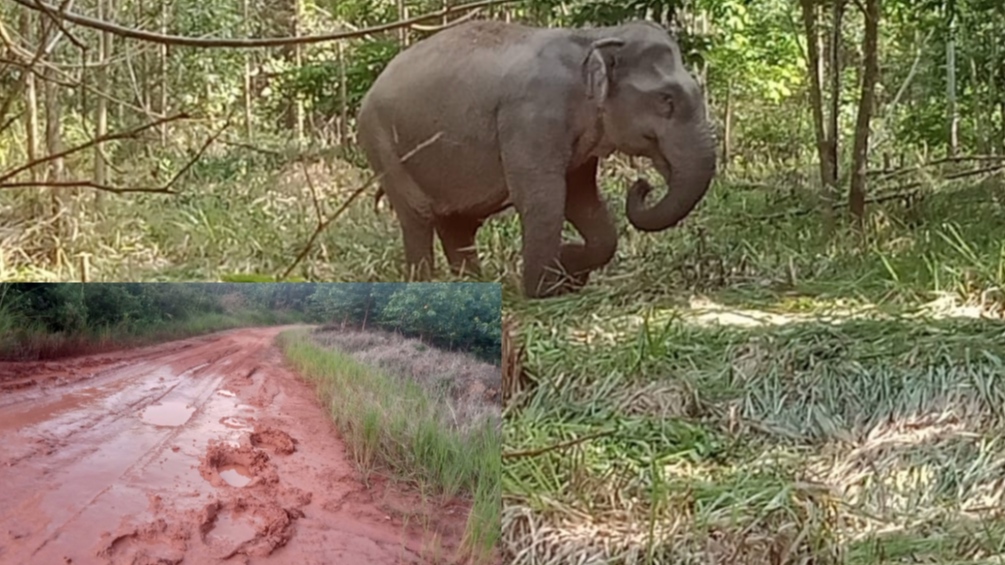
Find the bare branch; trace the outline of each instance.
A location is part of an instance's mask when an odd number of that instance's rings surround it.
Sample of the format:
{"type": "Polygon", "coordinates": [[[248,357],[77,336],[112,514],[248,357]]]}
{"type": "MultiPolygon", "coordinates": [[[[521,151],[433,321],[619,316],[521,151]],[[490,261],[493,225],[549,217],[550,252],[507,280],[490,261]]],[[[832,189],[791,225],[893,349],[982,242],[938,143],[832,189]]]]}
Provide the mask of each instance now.
{"type": "Polygon", "coordinates": [[[146,130],[159,126],[164,123],[190,118],[188,114],[183,113],[168,117],[122,132],[109,134],[95,138],[80,145],[44,157],[14,168],[0,175],[0,184],[4,184],[10,179],[21,173],[48,162],[65,157],[69,155],[108,141],[131,138],[146,130]]]}
{"type": "MultiPolygon", "coordinates": [[[[328,218],[319,222],[304,247],[292,263],[277,280],[285,280],[311,250],[316,240],[348,207],[351,203],[380,178],[381,174],[372,174],[362,185],[355,189],[346,201],[328,218]]],[[[400,160],[403,164],[420,151],[438,140],[444,134],[441,130],[405,154],[400,160]]]]}
{"type": "Polygon", "coordinates": [[[107,185],[99,184],[89,180],[70,180],[68,181],[34,181],[12,182],[0,182],[0,190],[6,189],[27,188],[90,188],[101,191],[116,193],[154,193],[175,194],[176,192],[167,186],[163,187],[115,187],[107,185]]]}
{"type": "Polygon", "coordinates": [[[6,174],[0,178],[0,189],[31,188],[90,188],[101,191],[120,194],[129,193],[146,193],[177,194],[173,187],[177,182],[203,155],[208,148],[231,124],[230,117],[215,133],[208,137],[193,157],[182,167],[178,170],[166,184],[160,187],[116,187],[98,183],[88,180],[8,182],[7,179],[27,169],[52,159],[90,147],[110,140],[134,136],[144,130],[157,127],[166,122],[188,117],[182,114],[145,125],[130,131],[102,136],[58,155],[52,155],[21,167],[11,173],[6,174]]]}
{"type": "MultiPolygon", "coordinates": [[[[86,46],[80,41],[63,26],[62,15],[66,13],[73,0],[64,0],[62,4],[58,9],[47,5],[38,0],[34,0],[34,4],[37,5],[38,10],[48,17],[51,21],[60,31],[64,35],[79,49],[86,50],[86,46]]],[[[53,44],[46,51],[48,52],[52,50],[53,44]]],[[[58,37],[53,39],[54,44],[58,37]]]]}
{"type": "MultiPolygon", "coordinates": [[[[459,12],[497,5],[512,3],[519,0],[482,0],[450,7],[426,14],[390,23],[352,31],[320,35],[289,38],[253,38],[249,39],[227,38],[195,38],[162,34],[129,28],[116,24],[68,11],[58,14],[59,17],[78,25],[137,40],[169,45],[214,48],[228,47],[233,48],[250,48],[287,46],[318,43],[342,39],[363,37],[368,35],[409,26],[428,20],[459,12]]],[[[39,0],[12,0],[29,9],[39,11],[47,9],[55,13],[58,9],[39,0]]]]}
{"type": "Polygon", "coordinates": [[[463,23],[472,19],[482,12],[482,8],[477,8],[461,17],[442,25],[430,26],[418,24],[413,24],[409,27],[417,31],[428,32],[437,32],[463,23]]]}

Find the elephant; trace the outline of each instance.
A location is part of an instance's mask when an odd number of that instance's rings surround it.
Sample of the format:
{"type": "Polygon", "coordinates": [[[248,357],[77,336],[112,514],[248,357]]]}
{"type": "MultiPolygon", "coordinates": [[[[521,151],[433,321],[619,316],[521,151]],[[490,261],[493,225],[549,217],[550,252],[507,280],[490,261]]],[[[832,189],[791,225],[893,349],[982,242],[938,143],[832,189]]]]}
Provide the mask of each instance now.
{"type": "Polygon", "coordinates": [[[428,280],[433,267],[433,233],[438,237],[453,273],[480,273],[475,235],[486,219],[508,208],[515,208],[522,230],[522,291],[527,298],[541,298],[578,290],[587,283],[590,272],[609,264],[616,252],[618,232],[597,185],[598,161],[615,152],[647,158],[666,183],[666,193],[650,206],[645,200],[654,187],[640,178],[627,191],[626,212],[630,224],[639,231],[654,232],[674,227],[702,201],[716,173],[716,146],[700,87],[684,66],[680,46],[662,26],[642,20],[611,27],[581,28],[545,28],[481,19],[447,28],[404,49],[390,61],[364,96],[357,117],[357,141],[379,180],[379,194],[385,194],[400,224],[407,266],[413,279],[428,280]],[[582,237],[582,242],[563,242],[562,231],[567,219],[582,237]]]}

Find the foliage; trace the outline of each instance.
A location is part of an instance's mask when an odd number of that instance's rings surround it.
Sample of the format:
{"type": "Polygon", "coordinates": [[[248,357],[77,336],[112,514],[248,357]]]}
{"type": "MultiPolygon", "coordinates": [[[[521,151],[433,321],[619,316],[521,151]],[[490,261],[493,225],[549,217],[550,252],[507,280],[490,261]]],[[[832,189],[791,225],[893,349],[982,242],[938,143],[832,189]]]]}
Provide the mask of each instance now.
{"type": "Polygon", "coordinates": [[[501,356],[501,331],[500,320],[501,294],[498,286],[472,283],[343,283],[323,286],[311,297],[313,313],[320,320],[362,327],[377,327],[401,333],[407,336],[416,336],[442,348],[468,351],[490,362],[498,364],[501,356]]]}
{"type": "Polygon", "coordinates": [[[330,323],[338,322],[364,328],[371,326],[418,337],[440,348],[469,352],[497,365],[500,359],[500,319],[501,297],[498,284],[401,283],[376,284],[368,283],[323,284],[307,283],[190,283],[186,284],[128,283],[55,284],[45,283],[4,283],[0,288],[0,312],[12,322],[6,327],[13,328],[19,324],[51,333],[78,334],[116,329],[126,332],[214,314],[225,314],[237,304],[240,310],[287,313],[294,318],[330,323]]]}

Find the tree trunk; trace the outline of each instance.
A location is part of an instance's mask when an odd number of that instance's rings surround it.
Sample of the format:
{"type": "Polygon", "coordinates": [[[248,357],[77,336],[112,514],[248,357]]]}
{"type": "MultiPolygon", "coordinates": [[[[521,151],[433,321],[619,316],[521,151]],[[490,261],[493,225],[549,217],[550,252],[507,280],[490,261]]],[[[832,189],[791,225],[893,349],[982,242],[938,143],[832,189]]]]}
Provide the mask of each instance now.
{"type": "MultiPolygon", "coordinates": [[[[98,66],[95,72],[95,85],[100,94],[96,97],[95,120],[95,137],[102,137],[108,133],[108,102],[104,94],[108,92],[108,78],[111,53],[112,34],[102,31],[99,35],[98,48],[98,66]]],[[[94,168],[93,173],[94,183],[101,185],[108,185],[107,165],[101,144],[94,146],[93,154],[94,168]]],[[[108,14],[113,13],[114,9],[109,0],[97,0],[97,11],[98,19],[104,20],[108,14]]],[[[104,191],[96,191],[94,201],[95,205],[99,210],[104,206],[104,191]]]]}
{"type": "Polygon", "coordinates": [[[850,187],[849,199],[850,211],[861,228],[864,223],[866,179],[870,120],[874,104],[875,88],[879,73],[878,62],[878,28],[880,16],[879,0],[866,0],[865,11],[865,31],[863,43],[864,65],[853,148],[853,168],[850,187]]]}
{"type": "MultiPolygon", "coordinates": [[[[59,154],[63,149],[61,134],[61,108],[59,102],[59,86],[54,82],[57,78],[52,68],[46,67],[43,72],[49,80],[44,81],[42,88],[43,92],[46,124],[45,137],[47,155],[59,154]]],[[[69,233],[68,220],[73,211],[65,211],[66,203],[62,189],[53,187],[49,189],[51,206],[50,213],[53,220],[53,243],[50,259],[56,267],[56,271],[60,272],[64,263],[65,252],[63,245],[69,233]]],[[[64,159],[58,158],[48,162],[46,181],[55,183],[64,179],[64,159]]],[[[73,196],[76,190],[70,189],[69,196],[73,196]]]]}
{"type": "Polygon", "coordinates": [[[837,198],[839,191],[838,180],[840,176],[840,158],[839,144],[840,134],[839,125],[841,94],[841,82],[842,68],[841,45],[843,34],[843,18],[845,10],[845,0],[835,0],[832,15],[832,30],[829,47],[830,53],[829,63],[830,83],[830,108],[828,138],[827,148],[829,152],[828,160],[830,164],[830,176],[827,187],[829,198],[832,204],[837,198]]]}
{"type": "MultiPolygon", "coordinates": [[[[296,134],[296,138],[298,145],[302,145],[304,140],[304,124],[305,120],[304,113],[305,108],[301,96],[298,95],[294,103],[296,134]]],[[[301,33],[301,29],[302,11],[301,0],[294,0],[294,37],[299,37],[301,33]]],[[[303,49],[302,45],[298,44],[294,48],[294,56],[295,66],[298,70],[303,67],[303,49]]]]}
{"type": "MultiPolygon", "coordinates": [[[[161,116],[167,116],[169,109],[169,84],[168,47],[165,43],[158,46],[159,62],[159,78],[160,76],[158,112],[161,116]]],[[[170,3],[165,0],[162,0],[160,17],[161,21],[161,34],[167,34],[170,15],[169,9],[170,3]]],[[[160,136],[162,146],[166,146],[168,141],[168,123],[165,122],[160,125],[160,136]]]]}
{"type": "MultiPolygon", "coordinates": [[[[26,146],[26,156],[29,162],[33,162],[38,159],[39,141],[39,119],[37,83],[34,73],[25,73],[25,90],[26,110],[25,114],[26,146]]],[[[32,28],[32,12],[22,9],[21,24],[21,33],[26,41],[33,37],[32,28]]],[[[31,182],[39,182],[39,167],[34,167],[29,170],[31,182]]]]}
{"type": "Polygon", "coordinates": [[[730,78],[727,83],[724,113],[722,160],[722,168],[724,172],[728,168],[731,158],[731,144],[733,113],[733,82],[730,78]]]}
{"type": "Polygon", "coordinates": [[[350,134],[349,122],[349,109],[345,52],[345,40],[339,40],[337,43],[337,51],[340,75],[339,79],[340,111],[338,133],[338,144],[345,144],[350,134]]]}
{"type": "Polygon", "coordinates": [[[956,156],[958,145],[958,124],[959,120],[956,95],[956,63],[955,59],[956,13],[955,0],[949,0],[946,5],[949,30],[946,45],[947,109],[948,135],[949,139],[948,152],[950,156],[956,156]]]}
{"type": "MultiPolygon", "coordinates": [[[[244,72],[243,83],[244,117],[245,135],[246,139],[249,143],[253,141],[253,120],[252,81],[251,77],[252,67],[251,62],[252,54],[252,50],[246,50],[244,54],[244,72]]],[[[246,35],[250,38],[250,15],[249,0],[243,0],[243,7],[244,27],[246,35]]]]}
{"type": "Polygon", "coordinates": [[[829,160],[830,153],[824,123],[822,87],[822,63],[817,15],[814,0],[800,0],[804,29],[807,45],[807,68],[809,76],[809,93],[820,169],[821,189],[821,211],[826,233],[832,232],[834,224],[833,207],[829,192],[829,185],[833,167],[829,160]]]}

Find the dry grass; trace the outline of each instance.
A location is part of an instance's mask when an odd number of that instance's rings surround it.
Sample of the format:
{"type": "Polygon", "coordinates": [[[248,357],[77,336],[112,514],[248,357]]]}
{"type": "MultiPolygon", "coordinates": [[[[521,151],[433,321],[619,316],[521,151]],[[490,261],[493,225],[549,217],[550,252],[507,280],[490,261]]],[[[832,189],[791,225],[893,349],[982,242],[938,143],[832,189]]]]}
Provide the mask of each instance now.
{"type": "Polygon", "coordinates": [[[498,420],[500,415],[501,368],[463,353],[444,351],[430,346],[418,339],[408,338],[390,332],[329,329],[321,328],[312,334],[313,341],[323,347],[338,349],[350,355],[360,363],[377,368],[396,378],[409,379],[431,392],[431,397],[450,399],[443,416],[456,427],[468,428],[487,418],[498,420]]]}

